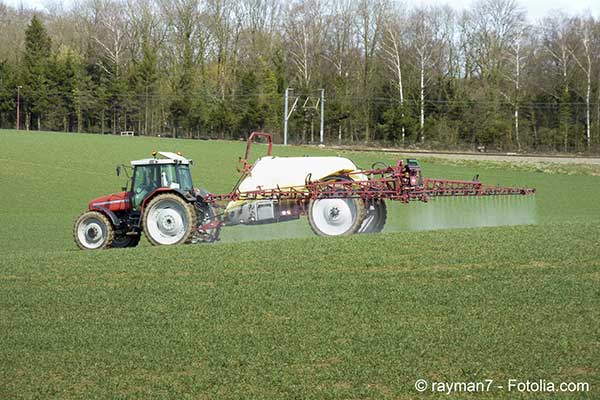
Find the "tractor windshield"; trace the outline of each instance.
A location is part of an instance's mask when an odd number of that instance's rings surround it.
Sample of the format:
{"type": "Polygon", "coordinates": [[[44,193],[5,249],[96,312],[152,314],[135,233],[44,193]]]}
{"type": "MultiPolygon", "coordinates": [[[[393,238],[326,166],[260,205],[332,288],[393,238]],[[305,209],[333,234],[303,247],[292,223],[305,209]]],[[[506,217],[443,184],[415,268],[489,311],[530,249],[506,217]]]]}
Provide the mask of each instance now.
{"type": "Polygon", "coordinates": [[[180,189],[186,192],[193,190],[193,185],[189,165],[178,165],[176,169],[177,169],[177,180],[180,186],[180,189]]]}
{"type": "Polygon", "coordinates": [[[151,165],[139,165],[135,167],[132,189],[133,209],[139,209],[145,197],[152,193],[156,189],[161,187],[181,190],[185,192],[191,191],[193,187],[189,165],[177,164],[155,164],[151,165]]]}

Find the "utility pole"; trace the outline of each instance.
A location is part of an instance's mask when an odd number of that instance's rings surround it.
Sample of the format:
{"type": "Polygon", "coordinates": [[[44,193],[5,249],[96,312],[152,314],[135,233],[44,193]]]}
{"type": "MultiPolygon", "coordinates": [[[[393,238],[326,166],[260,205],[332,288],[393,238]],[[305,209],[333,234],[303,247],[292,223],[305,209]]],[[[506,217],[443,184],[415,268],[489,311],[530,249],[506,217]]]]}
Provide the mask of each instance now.
{"type": "MultiPolygon", "coordinates": [[[[320,145],[324,145],[324,113],[325,93],[325,89],[319,89],[320,95],[320,100],[318,97],[315,102],[311,99],[315,96],[307,95],[293,96],[294,88],[287,88],[285,92],[284,103],[284,145],[287,145],[288,139],[288,122],[296,107],[301,96],[305,98],[302,108],[306,113],[306,110],[317,113],[320,105],[320,145]],[[296,97],[290,108],[289,101],[290,96],[296,97]]],[[[312,139],[312,119],[311,121],[311,141],[312,139]]]]}
{"type": "Polygon", "coordinates": [[[16,130],[20,130],[20,88],[21,90],[22,86],[17,86],[17,100],[16,119],[16,130]]]}
{"type": "Polygon", "coordinates": [[[289,118],[293,112],[298,102],[298,98],[297,96],[293,103],[291,109],[290,109],[288,105],[289,99],[289,93],[295,91],[293,90],[295,89],[287,87],[285,93],[284,116],[284,145],[287,146],[288,132],[288,122],[289,118]]]}
{"type": "Polygon", "coordinates": [[[287,146],[287,139],[288,119],[288,96],[290,88],[286,88],[285,92],[284,109],[284,146],[287,146]]]}
{"type": "Polygon", "coordinates": [[[321,105],[320,120],[320,145],[324,145],[324,115],[325,95],[325,89],[320,89],[321,95],[321,102],[320,107],[321,105]]]}

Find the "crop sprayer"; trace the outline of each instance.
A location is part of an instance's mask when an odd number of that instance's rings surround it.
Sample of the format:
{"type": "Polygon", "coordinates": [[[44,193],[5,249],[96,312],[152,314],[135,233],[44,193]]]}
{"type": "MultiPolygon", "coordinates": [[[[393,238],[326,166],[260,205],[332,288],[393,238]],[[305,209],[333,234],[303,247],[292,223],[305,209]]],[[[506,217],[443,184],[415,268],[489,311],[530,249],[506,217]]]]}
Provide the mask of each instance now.
{"type": "MultiPolygon", "coordinates": [[[[477,180],[456,180],[424,178],[418,161],[410,158],[390,166],[378,161],[369,170],[360,169],[349,159],[342,157],[272,157],[272,135],[254,131],[248,138],[245,156],[240,158],[241,176],[230,193],[215,194],[193,186],[190,169],[192,160],[171,152],[152,152],[154,157],[130,162],[133,170],[123,191],[94,199],[88,204],[88,210],[75,221],[72,236],[80,249],[92,249],[132,247],[138,245],[142,232],[152,245],[173,245],[185,243],[204,243],[217,241],[222,228],[235,225],[253,225],[285,222],[306,216],[313,232],[320,236],[341,236],[359,233],[375,233],[383,230],[387,217],[386,200],[407,203],[414,201],[426,202],[433,197],[465,196],[533,195],[536,189],[485,185],[477,180]],[[268,145],[267,156],[258,158],[252,165],[249,161],[252,144],[256,138],[265,138],[268,145]]],[[[123,169],[119,165],[117,175],[123,169]]]]}

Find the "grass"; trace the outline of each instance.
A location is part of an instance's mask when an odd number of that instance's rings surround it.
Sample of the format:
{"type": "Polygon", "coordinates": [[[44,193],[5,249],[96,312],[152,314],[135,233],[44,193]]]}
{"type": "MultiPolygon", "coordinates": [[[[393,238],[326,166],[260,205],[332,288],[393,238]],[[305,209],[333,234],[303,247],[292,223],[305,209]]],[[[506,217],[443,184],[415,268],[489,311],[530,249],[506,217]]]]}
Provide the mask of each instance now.
{"type": "MultiPolygon", "coordinates": [[[[412,232],[403,222],[409,212],[418,213],[437,205],[390,206],[390,221],[384,234],[327,239],[310,237],[304,220],[269,228],[243,227],[224,232],[223,244],[156,248],[144,244],[134,249],[88,252],[76,251],[70,235],[72,221],[92,197],[119,190],[123,180],[114,176],[114,164],[146,156],[153,149],[180,150],[197,161],[193,171],[196,184],[215,192],[227,192],[236,179],[235,161],[245,146],[239,143],[28,133],[0,131],[2,154],[0,210],[0,398],[178,398],[276,399],[419,398],[413,383],[421,377],[430,381],[476,381],[490,378],[502,385],[506,379],[589,382],[592,390],[569,398],[599,398],[600,372],[600,177],[515,170],[496,165],[483,169],[485,182],[536,186],[536,225],[412,232]],[[239,238],[292,237],[285,240],[239,241],[239,238]]],[[[465,178],[479,172],[470,166],[423,163],[426,176],[465,178]]],[[[564,394],[516,393],[498,389],[487,393],[457,394],[449,398],[562,398],[564,394]]],[[[331,154],[326,150],[276,147],[276,154],[331,154]]],[[[349,156],[365,167],[380,157],[391,163],[389,156],[362,153],[349,156]]],[[[466,220],[467,206],[457,218],[466,220]]]]}

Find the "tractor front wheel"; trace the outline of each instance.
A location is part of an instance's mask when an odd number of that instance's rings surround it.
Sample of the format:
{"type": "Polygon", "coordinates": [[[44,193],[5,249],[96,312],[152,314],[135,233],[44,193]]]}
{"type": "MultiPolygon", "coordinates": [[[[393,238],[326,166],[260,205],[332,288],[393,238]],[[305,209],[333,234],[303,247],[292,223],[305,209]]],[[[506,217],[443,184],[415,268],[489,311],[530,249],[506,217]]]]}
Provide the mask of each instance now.
{"type": "Polygon", "coordinates": [[[106,216],[99,212],[95,211],[90,211],[82,214],[76,221],[74,225],[73,232],[74,241],[80,249],[87,250],[111,248],[114,237],[114,230],[112,225],[106,216]]]}
{"type": "Polygon", "coordinates": [[[159,195],[153,198],[145,208],[142,219],[144,232],[147,238],[152,245],[175,245],[191,241],[197,225],[197,218],[194,206],[176,194],[169,193],[159,195]]]}

